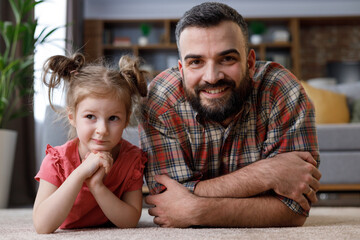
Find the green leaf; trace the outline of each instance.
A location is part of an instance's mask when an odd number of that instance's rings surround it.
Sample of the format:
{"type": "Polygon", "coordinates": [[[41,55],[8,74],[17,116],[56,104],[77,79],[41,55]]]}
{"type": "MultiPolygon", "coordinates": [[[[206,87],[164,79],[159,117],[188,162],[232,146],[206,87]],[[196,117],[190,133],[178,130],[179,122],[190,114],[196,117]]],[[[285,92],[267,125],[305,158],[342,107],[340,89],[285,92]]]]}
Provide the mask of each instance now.
{"type": "Polygon", "coordinates": [[[8,99],[7,99],[3,97],[1,99],[1,103],[4,104],[8,104],[9,103],[8,99]]]}
{"type": "Polygon", "coordinates": [[[36,24],[32,23],[25,23],[24,26],[25,29],[22,37],[22,51],[24,56],[31,54],[33,54],[34,48],[34,35],[36,28],[36,24]]]}
{"type": "Polygon", "coordinates": [[[44,2],[43,0],[41,1],[27,0],[24,5],[24,13],[28,13],[29,12],[33,9],[34,9],[36,5],[41,3],[44,2]]]}
{"type": "Polygon", "coordinates": [[[49,36],[50,36],[56,31],[61,28],[63,27],[57,27],[51,30],[42,38],[41,38],[39,43],[41,44],[45,43],[45,42],[49,36]]]}
{"type": "Polygon", "coordinates": [[[7,48],[9,48],[11,43],[11,41],[13,38],[14,31],[14,27],[12,23],[7,21],[5,22],[1,22],[0,25],[0,32],[2,37],[3,37],[6,47],[7,48]]]}
{"type": "Polygon", "coordinates": [[[35,31],[38,26],[38,22],[32,18],[31,12],[37,4],[44,2],[44,0],[9,0],[10,5],[16,21],[12,22],[0,21],[0,34],[5,46],[2,46],[0,57],[0,128],[4,128],[10,119],[21,117],[29,113],[28,109],[25,108],[22,102],[23,96],[31,96],[34,92],[33,85],[33,81],[34,69],[33,71],[35,45],[45,43],[54,32],[61,27],[52,29],[46,28],[42,30],[38,37],[35,36],[35,31]]]}
{"type": "Polygon", "coordinates": [[[21,60],[17,59],[13,61],[12,61],[3,69],[2,74],[6,74],[10,72],[11,73],[15,71],[16,70],[18,70],[20,62],[20,61],[21,60]]]}
{"type": "Polygon", "coordinates": [[[5,60],[3,56],[0,56],[0,71],[2,71],[5,65],[5,60]]]}
{"type": "MultiPolygon", "coordinates": [[[[16,23],[20,23],[21,21],[21,10],[17,4],[16,4],[14,0],[9,0],[12,10],[16,20],[16,23]]],[[[20,1],[20,5],[22,2],[23,1],[20,1]]],[[[19,4],[19,1],[18,2],[19,4]]]]}

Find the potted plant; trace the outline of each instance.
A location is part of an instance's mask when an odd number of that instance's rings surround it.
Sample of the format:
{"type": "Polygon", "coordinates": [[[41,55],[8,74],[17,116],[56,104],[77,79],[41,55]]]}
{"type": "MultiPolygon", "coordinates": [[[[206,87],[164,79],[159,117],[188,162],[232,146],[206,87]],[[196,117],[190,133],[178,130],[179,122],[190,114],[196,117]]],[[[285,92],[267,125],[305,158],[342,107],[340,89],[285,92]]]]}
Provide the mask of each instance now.
{"type": "Polygon", "coordinates": [[[37,26],[37,20],[33,18],[32,11],[36,5],[44,1],[28,0],[9,0],[10,5],[15,18],[14,22],[8,21],[0,21],[0,44],[2,44],[0,58],[0,165],[0,197],[0,208],[6,207],[11,177],[17,135],[16,131],[6,129],[9,123],[12,119],[22,117],[28,114],[27,104],[23,104],[23,99],[28,96],[29,100],[33,91],[33,78],[34,52],[36,44],[41,44],[57,29],[53,29],[48,32],[46,27],[36,38],[35,33],[37,26]]]}
{"type": "Polygon", "coordinates": [[[138,42],[140,46],[144,46],[148,44],[148,37],[150,33],[151,29],[151,25],[150,25],[146,23],[142,23],[140,26],[140,28],[142,35],[139,37],[138,42]]]}
{"type": "Polygon", "coordinates": [[[250,38],[250,42],[253,44],[260,44],[262,41],[262,37],[263,35],[266,31],[266,26],[264,22],[258,21],[251,21],[249,27],[251,35],[250,38]]]}

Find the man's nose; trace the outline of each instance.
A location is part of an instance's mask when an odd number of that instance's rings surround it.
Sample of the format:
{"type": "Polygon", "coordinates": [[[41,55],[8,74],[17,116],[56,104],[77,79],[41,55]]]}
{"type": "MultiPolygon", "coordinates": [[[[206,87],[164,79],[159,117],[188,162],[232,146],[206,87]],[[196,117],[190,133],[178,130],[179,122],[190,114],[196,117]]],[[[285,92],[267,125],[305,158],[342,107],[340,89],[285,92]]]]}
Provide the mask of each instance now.
{"type": "Polygon", "coordinates": [[[205,70],[203,77],[203,80],[210,84],[214,84],[221,79],[222,79],[224,78],[224,74],[221,67],[214,63],[209,62],[204,70],[205,70]]]}

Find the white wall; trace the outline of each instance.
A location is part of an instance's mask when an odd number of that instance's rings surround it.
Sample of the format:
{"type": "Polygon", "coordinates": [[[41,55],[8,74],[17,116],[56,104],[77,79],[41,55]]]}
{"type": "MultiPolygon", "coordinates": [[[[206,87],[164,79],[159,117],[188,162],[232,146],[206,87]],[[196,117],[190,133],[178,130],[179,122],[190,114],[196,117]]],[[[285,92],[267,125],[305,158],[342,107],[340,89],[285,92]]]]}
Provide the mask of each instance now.
{"type": "MultiPolygon", "coordinates": [[[[332,16],[360,16],[360,0],[271,0],[218,0],[218,2],[222,2],[227,4],[234,8],[245,17],[280,17],[332,16]]],[[[84,0],[84,10],[85,18],[90,19],[147,19],[156,18],[160,19],[165,18],[180,18],[185,11],[195,5],[206,1],[202,0],[84,0]]]]}

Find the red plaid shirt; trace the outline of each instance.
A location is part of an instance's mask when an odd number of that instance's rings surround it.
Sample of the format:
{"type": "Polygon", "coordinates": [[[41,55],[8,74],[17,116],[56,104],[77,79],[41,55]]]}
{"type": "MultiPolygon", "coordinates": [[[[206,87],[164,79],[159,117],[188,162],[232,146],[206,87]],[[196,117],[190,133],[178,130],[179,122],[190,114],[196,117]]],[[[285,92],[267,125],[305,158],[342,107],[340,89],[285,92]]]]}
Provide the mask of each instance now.
{"type": "MultiPolygon", "coordinates": [[[[165,174],[176,180],[193,191],[197,182],[229,173],[262,159],[269,158],[281,153],[295,151],[309,151],[319,163],[319,155],[314,117],[314,108],[301,85],[294,75],[278,64],[269,62],[257,62],[255,75],[252,80],[253,90],[244,108],[226,128],[218,123],[200,119],[185,98],[181,76],[177,68],[168,69],[160,74],[151,82],[148,97],[142,108],[143,118],[139,127],[141,134],[141,147],[148,155],[148,161],[145,173],[147,183],[152,194],[158,193],[164,190],[164,186],[154,182],[154,175],[165,174]]],[[[295,201],[280,196],[276,196],[295,212],[307,215],[295,201]]]]}

